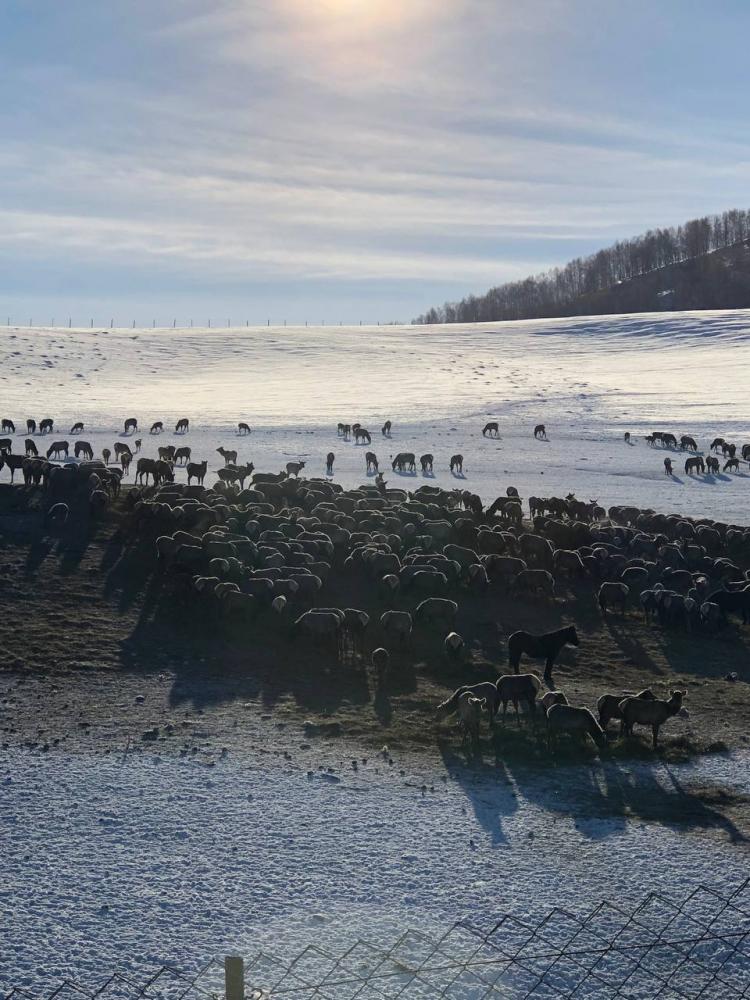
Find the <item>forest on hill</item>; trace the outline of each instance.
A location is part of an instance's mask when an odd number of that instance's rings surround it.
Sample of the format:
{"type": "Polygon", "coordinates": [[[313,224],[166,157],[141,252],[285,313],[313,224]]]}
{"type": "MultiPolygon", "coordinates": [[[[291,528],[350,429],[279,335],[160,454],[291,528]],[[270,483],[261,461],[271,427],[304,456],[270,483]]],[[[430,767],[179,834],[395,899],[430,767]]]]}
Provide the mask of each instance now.
{"type": "Polygon", "coordinates": [[[750,308],[750,210],[733,209],[720,214],[694,219],[676,227],[659,228],[630,239],[622,240],[589,256],[576,258],[560,268],[494,287],[483,295],[474,295],[430,309],[413,321],[418,324],[465,323],[667,310],[750,308]]]}

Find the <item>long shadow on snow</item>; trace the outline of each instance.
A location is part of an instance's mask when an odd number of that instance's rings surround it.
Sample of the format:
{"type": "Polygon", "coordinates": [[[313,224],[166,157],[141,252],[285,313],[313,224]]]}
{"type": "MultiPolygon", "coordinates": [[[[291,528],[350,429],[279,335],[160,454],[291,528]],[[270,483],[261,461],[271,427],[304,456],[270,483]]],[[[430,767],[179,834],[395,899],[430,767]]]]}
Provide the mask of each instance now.
{"type": "Polygon", "coordinates": [[[493,846],[508,844],[508,839],[503,829],[502,819],[518,811],[518,802],[505,765],[498,757],[488,763],[482,758],[481,749],[473,748],[468,744],[461,749],[447,739],[441,739],[438,744],[441,755],[447,771],[464,792],[480,825],[491,837],[493,846]]]}
{"type": "Polygon", "coordinates": [[[672,769],[657,757],[625,765],[610,756],[590,762],[581,760],[588,751],[573,744],[548,760],[547,770],[542,772],[511,760],[506,765],[521,795],[546,810],[570,818],[578,831],[589,839],[602,840],[622,832],[628,821],[633,819],[696,830],[720,829],[724,831],[732,842],[746,842],[749,838],[727,817],[705,800],[709,795],[702,796],[684,787],[672,769]],[[658,780],[661,774],[667,781],[658,780]]]}

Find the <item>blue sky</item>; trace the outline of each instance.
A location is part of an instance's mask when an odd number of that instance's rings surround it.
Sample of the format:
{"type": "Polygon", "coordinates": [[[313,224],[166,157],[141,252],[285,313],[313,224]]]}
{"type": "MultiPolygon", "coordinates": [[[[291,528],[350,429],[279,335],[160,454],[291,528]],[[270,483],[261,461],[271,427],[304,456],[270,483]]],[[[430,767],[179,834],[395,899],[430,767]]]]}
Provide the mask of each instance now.
{"type": "Polygon", "coordinates": [[[339,322],[407,320],[428,306],[560,263],[622,237],[710,212],[750,205],[750,140],[747,126],[749,5],[741,0],[319,0],[2,0],[0,15],[0,316],[39,324],[71,315],[75,322],[220,322],[339,322]]]}

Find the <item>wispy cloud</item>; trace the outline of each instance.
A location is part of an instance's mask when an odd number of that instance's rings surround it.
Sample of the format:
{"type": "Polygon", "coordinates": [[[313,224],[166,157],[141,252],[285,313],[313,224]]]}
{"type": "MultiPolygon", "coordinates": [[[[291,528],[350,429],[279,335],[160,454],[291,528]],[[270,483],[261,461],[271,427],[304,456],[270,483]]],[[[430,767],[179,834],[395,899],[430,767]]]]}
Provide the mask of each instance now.
{"type": "MultiPolygon", "coordinates": [[[[386,302],[396,286],[418,312],[440,286],[445,298],[534,271],[622,235],[743,201],[750,169],[750,147],[730,115],[710,115],[698,100],[688,107],[680,94],[686,85],[657,64],[657,54],[631,49],[633,24],[614,35],[620,5],[583,0],[534,0],[524,5],[465,0],[380,0],[231,0],[160,2],[114,0],[93,12],[84,0],[71,0],[42,20],[0,12],[0,28],[15,39],[1,77],[0,125],[5,137],[0,156],[0,259],[10,263],[0,289],[8,299],[24,260],[43,289],[45,268],[83,277],[92,264],[105,265],[110,294],[123,298],[136,275],[150,269],[169,297],[189,279],[193,294],[209,299],[228,284],[273,282],[276,296],[288,290],[303,309],[308,282],[316,303],[326,282],[330,298],[352,299],[344,285],[367,281],[371,304],[386,302]],[[659,81],[651,103],[643,103],[643,86],[659,81]]],[[[668,19],[637,0],[629,14],[664,47],[669,44],[668,19]]],[[[714,75],[715,86],[735,87],[737,80],[714,75]]]]}

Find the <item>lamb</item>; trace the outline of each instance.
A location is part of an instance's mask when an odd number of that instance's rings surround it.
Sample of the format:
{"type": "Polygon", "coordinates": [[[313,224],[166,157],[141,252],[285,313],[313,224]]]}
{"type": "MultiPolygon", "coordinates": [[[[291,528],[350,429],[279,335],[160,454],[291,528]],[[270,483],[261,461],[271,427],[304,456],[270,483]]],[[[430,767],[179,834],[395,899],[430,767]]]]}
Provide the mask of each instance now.
{"type": "Polygon", "coordinates": [[[624,615],[629,592],[629,588],[625,583],[609,582],[604,582],[599,589],[597,597],[598,603],[602,613],[606,616],[608,609],[612,606],[619,606],[620,612],[624,615]]]}
{"type": "Polygon", "coordinates": [[[484,700],[489,714],[490,725],[494,725],[494,719],[499,705],[497,684],[488,681],[470,685],[464,685],[455,690],[449,698],[437,706],[436,714],[439,720],[458,711],[458,700],[466,693],[484,700]]]}
{"type": "Polygon", "coordinates": [[[559,733],[563,732],[577,734],[583,737],[589,735],[600,748],[606,746],[606,736],[589,709],[582,707],[576,707],[565,704],[557,704],[550,707],[547,713],[548,733],[548,745],[551,751],[553,743],[559,733]]]}
{"type": "Polygon", "coordinates": [[[480,734],[480,727],[481,713],[487,709],[486,699],[477,697],[468,692],[464,692],[458,699],[458,706],[459,726],[463,731],[462,746],[469,738],[474,745],[478,742],[480,734]]]}
{"type": "Polygon", "coordinates": [[[684,713],[682,701],[687,695],[687,691],[673,690],[668,701],[655,699],[649,700],[636,697],[623,698],[619,706],[623,720],[623,732],[625,736],[631,736],[634,724],[650,725],[652,729],[654,750],[657,746],[659,730],[668,718],[684,713]]]}

